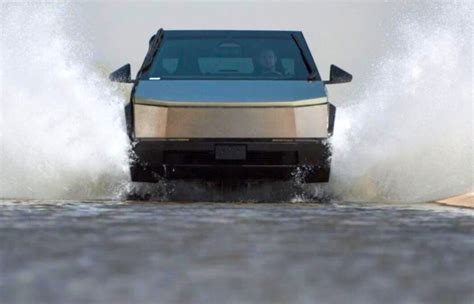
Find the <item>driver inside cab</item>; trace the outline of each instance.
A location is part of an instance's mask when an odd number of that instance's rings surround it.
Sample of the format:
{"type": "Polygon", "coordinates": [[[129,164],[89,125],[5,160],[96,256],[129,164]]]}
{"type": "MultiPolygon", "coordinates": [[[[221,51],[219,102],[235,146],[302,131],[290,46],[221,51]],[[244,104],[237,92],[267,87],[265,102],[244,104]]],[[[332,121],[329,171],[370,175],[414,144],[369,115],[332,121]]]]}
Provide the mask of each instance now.
{"type": "Polygon", "coordinates": [[[258,71],[260,75],[275,76],[282,76],[283,74],[277,70],[277,57],[272,49],[263,49],[259,54],[257,58],[258,70],[258,71]]]}

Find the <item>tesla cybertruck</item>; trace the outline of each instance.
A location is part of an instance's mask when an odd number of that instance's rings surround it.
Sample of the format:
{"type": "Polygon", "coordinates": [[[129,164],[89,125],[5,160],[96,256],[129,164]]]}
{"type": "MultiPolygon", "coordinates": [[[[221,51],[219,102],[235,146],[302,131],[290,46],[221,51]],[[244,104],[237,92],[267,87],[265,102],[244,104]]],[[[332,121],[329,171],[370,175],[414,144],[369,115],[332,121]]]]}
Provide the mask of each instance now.
{"type": "Polygon", "coordinates": [[[327,140],[333,133],[336,108],[328,100],[325,85],[350,82],[353,78],[350,74],[335,66],[331,65],[329,81],[322,81],[315,63],[302,33],[297,31],[178,30],[160,30],[149,40],[149,49],[135,79],[131,79],[130,63],[110,74],[111,81],[133,83],[130,102],[125,108],[125,113],[128,135],[134,143],[133,148],[137,160],[130,167],[132,182],[156,182],[162,179],[235,180],[291,180],[299,169],[304,171],[304,182],[317,183],[328,182],[330,173],[330,160],[331,150],[327,140]]]}

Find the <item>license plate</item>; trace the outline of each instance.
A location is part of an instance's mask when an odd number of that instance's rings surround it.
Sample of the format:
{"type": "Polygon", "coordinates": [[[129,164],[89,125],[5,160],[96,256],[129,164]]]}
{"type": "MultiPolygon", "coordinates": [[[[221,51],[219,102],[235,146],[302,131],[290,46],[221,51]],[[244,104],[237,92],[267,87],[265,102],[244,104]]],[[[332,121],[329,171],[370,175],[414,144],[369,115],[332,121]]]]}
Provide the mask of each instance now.
{"type": "Polygon", "coordinates": [[[215,156],[216,160],[246,160],[247,149],[246,145],[216,145],[215,148],[215,156]]]}

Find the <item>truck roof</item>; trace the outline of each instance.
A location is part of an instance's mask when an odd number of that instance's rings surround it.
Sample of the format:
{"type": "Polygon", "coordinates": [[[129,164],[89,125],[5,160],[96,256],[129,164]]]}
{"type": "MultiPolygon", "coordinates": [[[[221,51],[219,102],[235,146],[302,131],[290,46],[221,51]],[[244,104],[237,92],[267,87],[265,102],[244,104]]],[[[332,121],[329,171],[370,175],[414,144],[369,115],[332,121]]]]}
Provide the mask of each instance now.
{"type": "Polygon", "coordinates": [[[294,31],[272,30],[164,30],[164,33],[169,37],[194,37],[192,36],[201,37],[203,36],[208,37],[235,36],[259,37],[286,38],[291,38],[291,35],[298,34],[302,35],[302,31],[294,31]]]}

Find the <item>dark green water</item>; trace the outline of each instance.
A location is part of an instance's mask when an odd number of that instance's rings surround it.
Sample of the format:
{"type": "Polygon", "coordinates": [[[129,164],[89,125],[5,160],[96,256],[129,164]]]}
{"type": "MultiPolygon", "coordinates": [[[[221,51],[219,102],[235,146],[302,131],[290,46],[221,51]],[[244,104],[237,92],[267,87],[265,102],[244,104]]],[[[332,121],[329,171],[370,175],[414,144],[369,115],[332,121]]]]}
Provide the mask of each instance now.
{"type": "Polygon", "coordinates": [[[192,204],[101,202],[0,201],[0,303],[268,303],[474,303],[474,214],[472,210],[441,207],[431,204],[402,205],[362,204],[220,204],[196,203],[192,204]]]}

